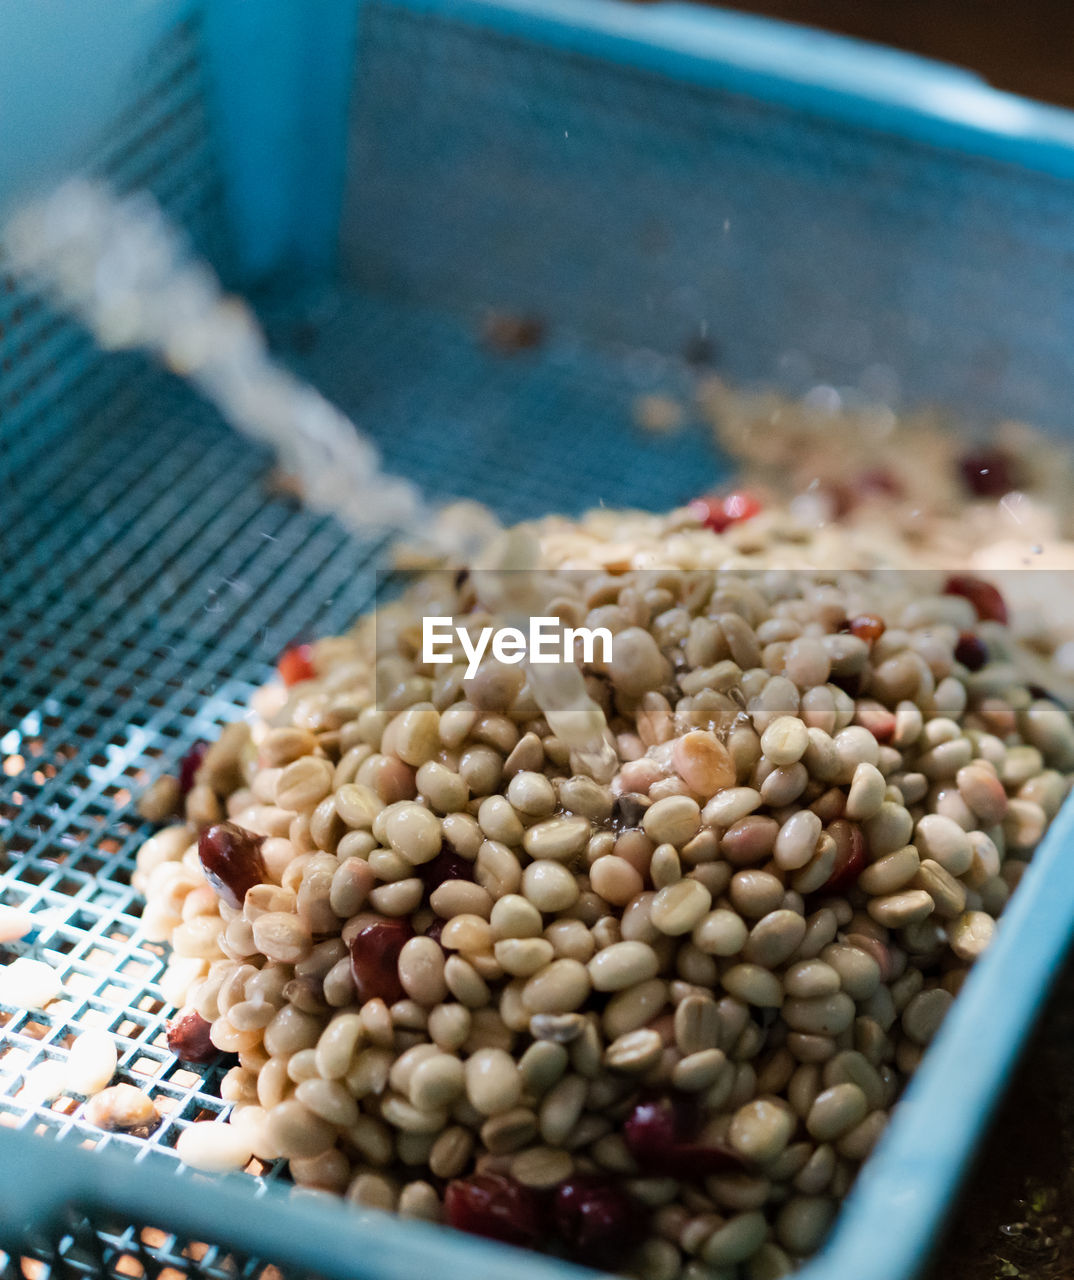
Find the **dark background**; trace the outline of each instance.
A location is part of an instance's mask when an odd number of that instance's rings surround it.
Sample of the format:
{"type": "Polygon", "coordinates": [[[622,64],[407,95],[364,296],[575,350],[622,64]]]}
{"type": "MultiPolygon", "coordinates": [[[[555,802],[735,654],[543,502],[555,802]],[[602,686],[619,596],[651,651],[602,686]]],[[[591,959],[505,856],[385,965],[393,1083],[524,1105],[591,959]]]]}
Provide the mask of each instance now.
{"type": "Polygon", "coordinates": [[[995,86],[1030,97],[1074,107],[1074,4],[1069,0],[741,0],[724,0],[723,7],[820,27],[890,45],[963,66],[978,72],[995,86]]]}

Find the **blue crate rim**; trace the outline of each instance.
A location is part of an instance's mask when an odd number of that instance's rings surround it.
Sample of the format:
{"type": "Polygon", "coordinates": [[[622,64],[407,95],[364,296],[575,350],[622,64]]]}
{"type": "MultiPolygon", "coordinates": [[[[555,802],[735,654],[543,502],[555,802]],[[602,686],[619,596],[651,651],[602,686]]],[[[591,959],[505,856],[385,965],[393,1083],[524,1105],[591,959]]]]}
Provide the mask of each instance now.
{"type": "Polygon", "coordinates": [[[363,0],[360,8],[396,8],[491,30],[506,36],[736,94],[834,120],[858,129],[876,130],[935,147],[1065,178],[1074,178],[1074,113],[993,88],[973,73],[948,64],[841,35],[833,35],[800,25],[689,4],[634,5],[612,0],[363,0]]]}

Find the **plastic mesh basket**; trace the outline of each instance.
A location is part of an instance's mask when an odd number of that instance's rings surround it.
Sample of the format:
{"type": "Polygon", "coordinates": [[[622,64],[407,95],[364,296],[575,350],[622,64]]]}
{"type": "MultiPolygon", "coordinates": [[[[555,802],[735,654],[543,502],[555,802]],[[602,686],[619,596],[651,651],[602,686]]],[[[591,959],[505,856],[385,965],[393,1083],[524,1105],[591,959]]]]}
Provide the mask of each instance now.
{"type": "MultiPolygon", "coordinates": [[[[540,41],[529,40],[527,6],[369,4],[361,8],[343,226],[345,276],[315,290],[275,289],[265,309],[276,343],[380,440],[388,463],[439,496],[475,496],[514,518],[608,502],[666,508],[716,480],[722,467],[697,423],[668,446],[630,426],[634,396],[654,389],[688,397],[695,377],[683,351],[708,332],[733,376],[814,379],[864,367],[882,380],[896,365],[919,396],[941,395],[971,417],[985,402],[1058,418],[1072,367],[1055,355],[1069,303],[1054,281],[1071,243],[1058,229],[1074,200],[1060,164],[1021,168],[996,155],[959,155],[959,138],[922,143],[908,121],[903,135],[788,101],[785,80],[715,77],[701,55],[672,56],[676,9],[651,47],[612,6],[575,32],[569,10],[550,3],[540,41]],[[936,266],[969,224],[982,233],[957,261],[973,295],[958,295],[921,267],[851,354],[842,346],[857,317],[885,293],[914,245],[936,266]],[[549,330],[541,350],[504,357],[480,340],[486,309],[539,313],[549,330]],[[935,336],[959,317],[975,317],[954,357],[935,356],[935,336]],[[842,299],[827,328],[809,329],[807,302],[842,299]],[[1003,272],[980,268],[999,243],[1012,249],[1003,272]],[[840,257],[848,219],[857,219],[852,255],[840,257]],[[1000,314],[1002,297],[1026,323],[1018,329],[1000,314]]],[[[132,357],[99,357],[81,334],[3,276],[0,262],[0,839],[0,900],[33,911],[38,930],[17,947],[58,966],[68,995],[43,1014],[0,1008],[0,1130],[0,1169],[0,1223],[23,1219],[3,1263],[12,1276],[226,1277],[276,1275],[271,1262],[300,1256],[327,1276],[413,1276],[428,1256],[477,1280],[509,1265],[496,1247],[265,1189],[206,1181],[181,1168],[171,1149],[183,1125],[220,1112],[219,1071],[184,1068],[167,1051],[159,978],[164,950],[138,935],[140,903],[129,884],[135,849],[150,832],[132,808],[139,790],[241,710],[293,639],[342,629],[375,598],[380,546],[357,542],[272,492],[269,459],[235,437],[181,386],[132,357]],[[25,1072],[91,1025],[111,1029],[121,1047],[120,1076],[150,1091],[163,1119],[149,1140],[101,1134],[71,1098],[32,1108],[19,1098],[25,1072]]],[[[935,1207],[950,1195],[978,1112],[994,1093],[1074,916],[1069,887],[1030,897],[1037,946],[997,959],[1024,994],[1001,1009],[998,1048],[972,1039],[1002,974],[970,988],[932,1065],[933,1078],[961,1056],[978,1064],[978,1076],[954,1097],[929,1079],[889,1161],[856,1192],[849,1245],[817,1266],[845,1280],[905,1276],[919,1259],[935,1215],[892,1200],[908,1155],[938,1115],[951,1117],[932,1166],[911,1171],[935,1207]],[[886,1231],[891,1247],[882,1259],[870,1247],[874,1230],[886,1231]]],[[[225,235],[239,183],[210,106],[206,20],[186,16],[153,53],[91,166],[123,188],[150,187],[227,275],[256,253],[225,235]]],[[[533,1280],[572,1273],[563,1263],[537,1258],[509,1262],[533,1280]]],[[[264,105],[286,93],[262,84],[264,105]]],[[[268,17],[300,12],[274,1],[268,17]]]]}

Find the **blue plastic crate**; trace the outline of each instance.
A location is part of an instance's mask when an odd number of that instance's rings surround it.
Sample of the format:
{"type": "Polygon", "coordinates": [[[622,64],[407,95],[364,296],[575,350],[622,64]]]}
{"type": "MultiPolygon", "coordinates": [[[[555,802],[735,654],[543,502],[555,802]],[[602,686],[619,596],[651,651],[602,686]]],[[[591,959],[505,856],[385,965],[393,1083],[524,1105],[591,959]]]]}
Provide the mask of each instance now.
{"type": "MultiPolygon", "coordinates": [[[[438,495],[475,495],[514,517],[601,503],[667,507],[713,481],[724,467],[699,426],[659,445],[629,425],[638,392],[690,389],[684,349],[704,336],[729,379],[802,389],[820,383],[946,407],[972,425],[1013,414],[1069,431],[1074,331],[1074,118],[995,92],[964,72],[802,29],[675,5],[643,9],[595,0],[261,0],[162,0],[126,11],[88,0],[58,16],[33,0],[12,0],[0,14],[0,209],[75,164],[155,192],[230,280],[260,290],[276,343],[378,438],[390,463],[438,495]],[[478,329],[486,309],[540,315],[549,334],[542,348],[507,359],[485,350],[478,329]]],[[[101,358],[76,330],[4,278],[0,260],[0,820],[6,853],[0,895],[41,914],[33,949],[63,967],[79,997],[59,1014],[0,1013],[0,1237],[15,1275],[19,1256],[41,1259],[49,1274],[259,1275],[266,1259],[299,1272],[386,1280],[433,1268],[474,1276],[569,1276],[567,1265],[240,1178],[212,1181],[180,1168],[170,1147],[183,1124],[221,1109],[216,1075],[180,1069],[162,1042],[161,949],[141,942],[129,871],[144,828],[129,796],[240,708],[294,636],[341,628],[374,598],[379,550],[265,492],[266,457],[233,436],[183,388],[132,358],[101,358]],[[15,1098],[22,1072],[95,1015],[105,1015],[122,1045],[121,1073],[151,1089],[168,1118],[149,1143],[92,1130],[78,1110],[29,1110],[15,1098]]],[[[1074,879],[1064,868],[1074,815],[1069,805],[1055,825],[818,1257],[803,1274],[818,1280],[903,1280],[919,1268],[1074,924],[1074,879]]]]}

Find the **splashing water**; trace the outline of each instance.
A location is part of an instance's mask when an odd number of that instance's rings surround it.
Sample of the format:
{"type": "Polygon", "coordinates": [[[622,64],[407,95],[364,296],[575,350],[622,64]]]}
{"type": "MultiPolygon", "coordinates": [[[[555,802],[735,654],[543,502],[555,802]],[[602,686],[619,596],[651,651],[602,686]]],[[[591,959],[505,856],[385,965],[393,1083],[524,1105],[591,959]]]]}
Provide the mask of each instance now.
{"type": "MultiPolygon", "coordinates": [[[[74,178],[17,213],[6,227],[3,241],[13,269],[87,327],[101,349],[142,349],[194,385],[235,429],[275,450],[284,469],[297,479],[306,502],[316,510],[333,513],[353,532],[393,531],[458,562],[482,565],[488,601],[514,620],[543,610],[538,547],[534,536],[516,530],[505,535],[494,515],[485,508],[433,507],[410,480],[384,472],[378,449],[338,408],[271,358],[262,328],[244,302],[224,293],[213,270],[194,254],[186,238],[147,193],[119,198],[103,184],[74,178]]],[[[589,697],[577,664],[529,664],[531,688],[553,731],[572,749],[577,767],[607,780],[617,764],[601,708],[589,697]]]]}

